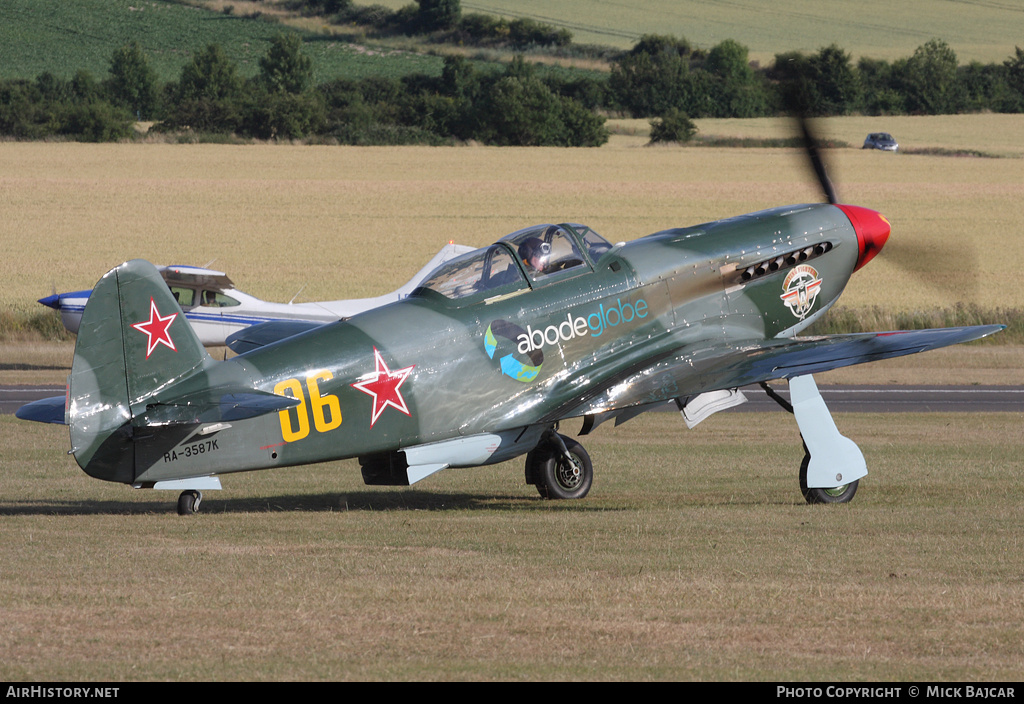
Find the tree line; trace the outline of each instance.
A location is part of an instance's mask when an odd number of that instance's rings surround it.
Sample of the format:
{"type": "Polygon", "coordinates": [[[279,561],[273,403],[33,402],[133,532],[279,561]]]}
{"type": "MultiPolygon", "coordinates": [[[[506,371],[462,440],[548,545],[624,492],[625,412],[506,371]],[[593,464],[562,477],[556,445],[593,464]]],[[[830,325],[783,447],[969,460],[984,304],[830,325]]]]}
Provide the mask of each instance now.
{"type": "Polygon", "coordinates": [[[1019,49],[1002,63],[960,65],[951,46],[936,38],[919,47],[911,57],[890,62],[862,57],[855,65],[848,53],[834,44],[811,54],[791,52],[776,54],[771,67],[752,66],[745,46],[727,39],[708,51],[693,47],[684,37],[645,35],[629,52],[611,52],[605,47],[573,45],[571,32],[527,18],[508,20],[478,13],[462,14],[460,0],[421,0],[395,11],[379,5],[360,6],[349,0],[290,0],[291,8],[323,16],[338,25],[354,24],[372,28],[374,37],[398,34],[423,35],[434,42],[525,51],[538,50],[569,56],[583,55],[610,60],[611,80],[578,81],[570,96],[593,109],[631,114],[636,117],[662,117],[671,111],[693,117],[758,117],[796,110],[818,116],[853,114],[944,114],[977,111],[1024,112],[1024,50],[1019,49]]]}
{"type": "Polygon", "coordinates": [[[395,11],[379,4],[357,5],[351,0],[289,0],[284,4],[288,9],[323,18],[335,25],[367,27],[373,37],[399,35],[429,35],[431,42],[480,47],[523,49],[534,47],[565,47],[572,43],[572,32],[529,18],[506,19],[482,13],[462,13],[460,0],[418,0],[395,11]]]}
{"type": "Polygon", "coordinates": [[[135,121],[154,121],[154,130],[187,135],[236,135],[242,138],[287,140],[302,139],[349,144],[442,144],[471,139],[494,145],[598,146],[608,140],[603,118],[570,95],[573,86],[560,83],[554,88],[518,56],[502,72],[481,72],[463,57],[446,57],[441,76],[411,75],[401,79],[378,76],[355,80],[340,78],[313,86],[312,61],[302,53],[300,35],[284,32],[273,39],[255,77],[246,80],[219,45],[213,44],[196,53],[182,69],[178,80],[160,84],[139,42],[131,42],[113,53],[107,79],[99,81],[83,70],[67,81],[45,72],[33,80],[16,79],[0,81],[0,135],[23,139],[58,137],[87,141],[109,141],[129,138],[135,121]]]}
{"type": "MultiPolygon", "coordinates": [[[[57,137],[87,141],[110,141],[130,137],[134,121],[155,121],[154,129],[193,138],[204,135],[232,135],[253,139],[300,139],[346,144],[441,144],[471,140],[494,145],[598,146],[608,140],[603,114],[655,118],[655,138],[691,133],[688,118],[769,116],[796,110],[815,116],[859,114],[938,114],[971,111],[1024,112],[1024,50],[1000,64],[959,66],[953,49],[940,40],[928,41],[907,58],[891,62],[862,58],[855,65],[848,53],[833,44],[812,54],[780,53],[766,69],[750,64],[747,47],[728,39],[708,50],[695,48],[683,38],[644,35],[632,49],[613,58],[609,74],[541,72],[518,55],[501,70],[482,70],[464,57],[447,56],[440,76],[416,74],[399,79],[380,76],[355,80],[340,78],[314,85],[311,60],[303,54],[300,35],[282,32],[272,42],[254,77],[246,79],[216,43],[196,53],[183,67],[177,80],[160,84],[140,44],[133,41],[112,53],[108,77],[99,80],[83,70],[67,81],[45,72],[32,80],[0,80],[0,134],[24,140],[57,137]]],[[[467,19],[458,13],[458,0],[421,0],[407,10],[402,27],[442,33],[462,30],[467,19]]],[[[355,6],[341,0],[295,0],[307,3],[337,3],[352,12],[355,6]]],[[[549,28],[541,26],[534,38],[550,36],[549,28]]]]}

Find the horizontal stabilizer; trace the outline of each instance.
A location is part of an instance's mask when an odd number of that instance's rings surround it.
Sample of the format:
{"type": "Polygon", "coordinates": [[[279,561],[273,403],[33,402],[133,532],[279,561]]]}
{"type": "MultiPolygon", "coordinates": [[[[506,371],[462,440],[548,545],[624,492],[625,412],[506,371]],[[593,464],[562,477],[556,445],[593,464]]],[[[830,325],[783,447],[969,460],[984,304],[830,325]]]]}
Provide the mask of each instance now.
{"type": "Polygon", "coordinates": [[[64,395],[36,400],[20,407],[15,414],[19,419],[45,423],[66,424],[65,417],[66,399],[64,395]]]}
{"type": "Polygon", "coordinates": [[[208,388],[190,394],[149,405],[144,413],[135,419],[136,425],[181,425],[218,422],[228,422],[251,418],[295,407],[301,402],[297,399],[259,391],[254,389],[232,390],[221,388],[208,388]]]}
{"type": "Polygon", "coordinates": [[[227,337],[225,343],[229,348],[237,354],[242,354],[321,326],[325,323],[300,320],[292,321],[271,321],[250,326],[232,334],[227,337]]]}

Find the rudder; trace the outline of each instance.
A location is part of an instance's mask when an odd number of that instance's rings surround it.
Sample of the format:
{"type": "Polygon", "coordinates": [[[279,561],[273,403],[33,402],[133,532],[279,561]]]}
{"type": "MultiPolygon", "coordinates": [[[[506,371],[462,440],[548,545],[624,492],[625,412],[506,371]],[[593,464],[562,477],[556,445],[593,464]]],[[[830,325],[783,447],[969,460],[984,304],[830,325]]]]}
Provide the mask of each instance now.
{"type": "Polygon", "coordinates": [[[117,267],[103,276],[94,289],[82,317],[69,381],[68,418],[71,429],[72,452],[81,468],[92,477],[131,484],[135,477],[132,419],[145,411],[147,398],[188,375],[213,363],[156,268],[145,260],[132,260],[117,267]]]}

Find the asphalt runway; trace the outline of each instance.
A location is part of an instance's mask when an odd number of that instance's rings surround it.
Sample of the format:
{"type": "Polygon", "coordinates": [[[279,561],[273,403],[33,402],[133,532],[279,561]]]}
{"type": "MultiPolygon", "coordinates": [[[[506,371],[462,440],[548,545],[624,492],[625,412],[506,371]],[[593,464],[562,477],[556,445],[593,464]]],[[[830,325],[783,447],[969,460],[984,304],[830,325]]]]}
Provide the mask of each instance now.
{"type": "MultiPolygon", "coordinates": [[[[886,413],[919,412],[1024,412],[1024,386],[901,386],[889,385],[867,386],[822,386],[818,387],[831,412],[881,412],[886,413]]],[[[64,395],[64,386],[2,385],[0,389],[0,413],[12,415],[18,407],[36,399],[64,395]]],[[[782,409],[759,387],[752,386],[742,389],[748,402],[723,412],[762,412],[782,409]]],[[[775,390],[788,401],[788,389],[782,387],[775,390]]],[[[675,410],[674,404],[666,404],[666,410],[675,410]]]]}
{"type": "MultiPolygon", "coordinates": [[[[911,412],[962,412],[966,413],[985,412],[1024,412],[1024,386],[907,386],[889,385],[867,386],[828,386],[820,385],[819,389],[829,409],[834,412],[881,412],[888,413],[911,412]]],[[[755,386],[742,389],[748,401],[732,410],[736,412],[769,411],[780,407],[759,387],[755,386]]],[[[773,389],[788,401],[790,396],[787,388],[773,389]]]]}

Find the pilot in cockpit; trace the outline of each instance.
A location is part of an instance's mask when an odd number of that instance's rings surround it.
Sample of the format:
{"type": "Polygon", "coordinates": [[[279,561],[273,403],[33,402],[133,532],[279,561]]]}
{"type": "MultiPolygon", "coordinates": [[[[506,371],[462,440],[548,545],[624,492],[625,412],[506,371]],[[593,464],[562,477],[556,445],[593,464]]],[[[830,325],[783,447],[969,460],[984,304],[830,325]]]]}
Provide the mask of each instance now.
{"type": "Polygon", "coordinates": [[[549,263],[551,251],[551,245],[543,241],[536,237],[530,237],[521,243],[518,250],[521,260],[538,274],[544,274],[549,263]]]}

